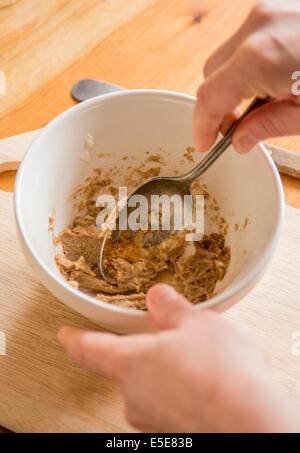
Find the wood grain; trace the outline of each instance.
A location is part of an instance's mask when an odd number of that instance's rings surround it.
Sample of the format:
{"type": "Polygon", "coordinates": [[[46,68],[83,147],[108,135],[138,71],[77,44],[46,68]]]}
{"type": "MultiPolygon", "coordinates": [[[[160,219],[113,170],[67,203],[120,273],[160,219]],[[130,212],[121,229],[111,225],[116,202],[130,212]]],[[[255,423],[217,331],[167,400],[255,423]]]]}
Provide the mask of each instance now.
{"type": "Polygon", "coordinates": [[[212,51],[238,27],[256,1],[224,0],[122,0],[115,1],[81,0],[74,2],[63,0],[44,2],[37,0],[19,0],[14,6],[0,11],[1,28],[0,33],[1,46],[0,67],[7,75],[7,95],[0,99],[0,136],[5,137],[42,127],[56,115],[75,103],[70,96],[70,89],[73,83],[84,77],[100,78],[130,88],[162,88],[194,93],[202,78],[203,64],[212,51]],[[195,17],[200,17],[200,22],[195,22],[195,17]]]}
{"type": "Polygon", "coordinates": [[[16,171],[5,171],[7,172],[0,173],[0,190],[2,190],[6,192],[13,192],[15,179],[16,173],[16,171]]]}
{"type": "MultiPolygon", "coordinates": [[[[7,96],[0,96],[0,137],[6,137],[42,127],[57,115],[74,104],[70,94],[71,86],[81,78],[89,77],[102,79],[130,88],[162,88],[193,94],[203,79],[203,65],[209,55],[237,29],[257,0],[173,0],[120,0],[116,2],[91,0],[41,2],[37,0],[19,0],[14,6],[0,10],[0,37],[1,43],[0,70],[5,72],[7,81],[7,96]]],[[[300,208],[300,183],[290,178],[283,178],[287,203],[300,208]]],[[[269,141],[276,145],[300,153],[300,137],[288,137],[269,141]]],[[[4,175],[0,184],[12,186],[4,175]]]]}
{"type": "MultiPolygon", "coordinates": [[[[154,2],[151,0],[118,0],[117,2],[109,0],[80,0],[74,1],[59,0],[44,2],[37,0],[24,1],[20,0],[11,8],[0,10],[1,28],[0,34],[1,44],[1,51],[0,66],[7,79],[7,94],[1,101],[0,114],[10,111],[21,106],[23,102],[32,97],[38,88],[42,88],[46,92],[56,76],[62,73],[70,65],[82,58],[110,34],[133,16],[154,2]]],[[[36,111],[32,111],[32,119],[37,119],[36,111]]],[[[9,130],[4,135],[12,135],[9,130]]],[[[43,98],[39,98],[39,102],[44,102],[43,98]]]]}

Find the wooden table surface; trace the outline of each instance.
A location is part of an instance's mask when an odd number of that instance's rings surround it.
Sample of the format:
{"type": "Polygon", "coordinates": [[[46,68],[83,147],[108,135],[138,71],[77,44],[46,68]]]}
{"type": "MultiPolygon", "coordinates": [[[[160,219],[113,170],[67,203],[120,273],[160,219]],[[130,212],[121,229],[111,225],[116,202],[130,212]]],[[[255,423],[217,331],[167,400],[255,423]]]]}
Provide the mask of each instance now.
{"type": "MultiPolygon", "coordinates": [[[[54,0],[45,3],[38,0],[18,0],[14,5],[0,10],[0,39],[1,45],[0,70],[6,74],[7,95],[0,97],[0,138],[10,136],[42,127],[58,114],[74,104],[70,94],[71,87],[78,80],[85,77],[98,78],[131,88],[157,88],[174,90],[193,95],[203,78],[202,70],[204,62],[213,51],[237,29],[257,0],[137,0],[54,0]]],[[[283,180],[287,204],[300,208],[300,182],[284,176],[283,180]]],[[[277,145],[300,153],[300,137],[290,137],[270,140],[277,145]]],[[[4,174],[0,183],[12,187],[12,178],[4,174]]]]}
{"type": "MultiPolygon", "coordinates": [[[[43,127],[58,114],[75,104],[70,95],[71,86],[81,78],[97,78],[130,88],[160,88],[194,94],[203,79],[202,68],[208,56],[237,29],[257,0],[78,0],[54,0],[42,2],[38,0],[18,0],[14,5],[0,10],[0,69],[6,76],[6,96],[0,96],[0,138],[18,134],[43,127]]],[[[289,205],[300,208],[300,182],[291,178],[283,177],[286,200],[289,205]]],[[[269,141],[278,146],[300,153],[300,137],[287,137],[269,141]]],[[[0,176],[0,189],[13,190],[14,172],[0,176]]]]}

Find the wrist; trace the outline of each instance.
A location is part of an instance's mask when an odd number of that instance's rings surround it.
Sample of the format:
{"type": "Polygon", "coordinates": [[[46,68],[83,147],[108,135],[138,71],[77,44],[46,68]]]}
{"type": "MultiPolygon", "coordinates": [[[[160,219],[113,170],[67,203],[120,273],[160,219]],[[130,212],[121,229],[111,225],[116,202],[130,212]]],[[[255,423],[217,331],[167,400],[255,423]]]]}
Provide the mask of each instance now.
{"type": "Polygon", "coordinates": [[[278,383],[268,376],[266,378],[257,380],[252,385],[252,392],[246,395],[247,403],[244,407],[244,430],[247,432],[300,432],[300,427],[299,416],[296,406],[278,383]]]}

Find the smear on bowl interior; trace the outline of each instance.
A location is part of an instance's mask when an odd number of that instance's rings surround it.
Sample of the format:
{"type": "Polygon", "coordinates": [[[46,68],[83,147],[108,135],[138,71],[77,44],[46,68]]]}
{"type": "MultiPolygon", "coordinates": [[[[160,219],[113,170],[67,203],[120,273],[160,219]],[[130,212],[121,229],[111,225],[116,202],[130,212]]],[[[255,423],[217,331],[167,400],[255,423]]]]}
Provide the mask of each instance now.
{"type": "MultiPolygon", "coordinates": [[[[145,296],[148,289],[155,283],[164,282],[172,285],[193,303],[204,302],[215,295],[216,284],[223,279],[230,263],[230,249],[226,244],[226,237],[228,226],[226,220],[220,216],[217,200],[210,200],[206,185],[197,180],[193,185],[191,192],[204,195],[206,202],[206,210],[210,207],[210,215],[216,226],[216,231],[204,236],[202,240],[192,243],[185,241],[186,232],[182,232],[172,237],[164,239],[159,245],[153,245],[141,246],[140,234],[132,235],[128,232],[122,233],[121,240],[108,247],[107,254],[109,271],[115,275],[117,285],[111,285],[101,277],[99,266],[99,257],[103,234],[96,225],[96,219],[102,208],[96,207],[96,198],[102,193],[116,195],[119,190],[113,180],[118,180],[118,185],[127,185],[128,192],[148,178],[159,175],[165,163],[162,151],[149,155],[141,165],[134,165],[134,156],[124,156],[119,167],[108,168],[104,171],[98,168],[94,168],[94,176],[88,178],[77,188],[72,197],[76,214],[69,228],[63,230],[55,240],[55,245],[61,244],[62,250],[55,258],[59,270],[70,284],[77,289],[106,302],[123,307],[146,310],[145,296]],[[121,175],[125,178],[120,182],[121,175]]],[[[193,148],[187,148],[185,158],[193,163],[193,148]]]]}

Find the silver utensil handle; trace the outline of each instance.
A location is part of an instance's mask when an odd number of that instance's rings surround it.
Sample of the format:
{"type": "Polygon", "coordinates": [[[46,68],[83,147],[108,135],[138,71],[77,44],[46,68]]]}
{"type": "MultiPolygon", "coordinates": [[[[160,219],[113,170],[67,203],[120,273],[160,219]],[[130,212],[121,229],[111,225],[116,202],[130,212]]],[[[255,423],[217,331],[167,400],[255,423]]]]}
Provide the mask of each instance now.
{"type": "Polygon", "coordinates": [[[300,179],[300,154],[290,151],[268,144],[264,143],[264,145],[269,152],[274,162],[278,169],[282,174],[290,176],[297,179],[300,179]]]}
{"type": "Polygon", "coordinates": [[[81,102],[92,98],[98,96],[118,91],[122,91],[126,89],[125,88],[106,82],[100,80],[92,79],[83,79],[74,84],[71,90],[71,94],[74,99],[81,102]]]}

